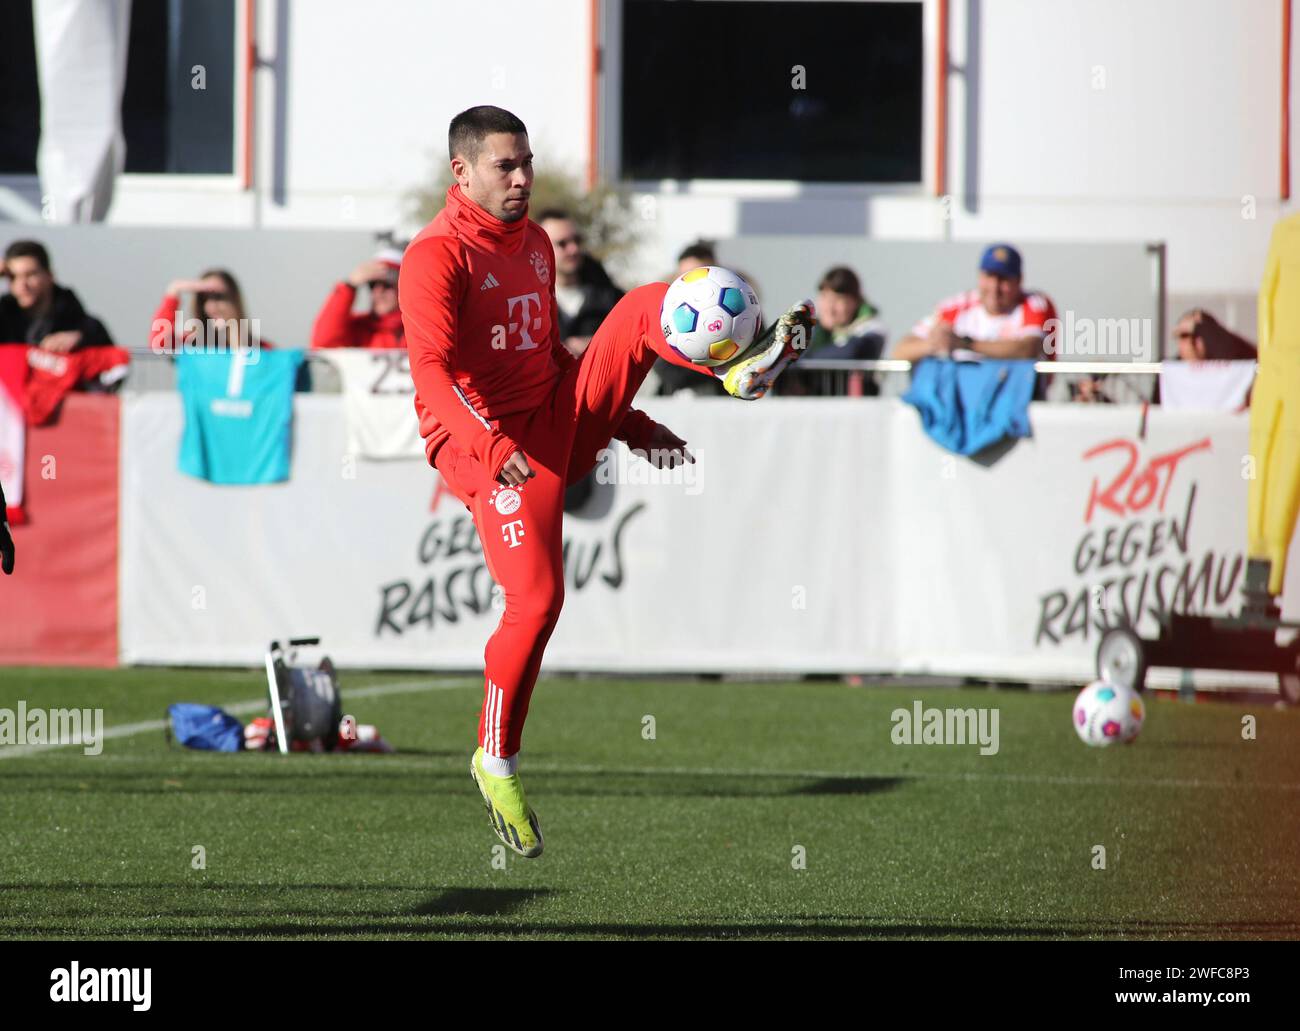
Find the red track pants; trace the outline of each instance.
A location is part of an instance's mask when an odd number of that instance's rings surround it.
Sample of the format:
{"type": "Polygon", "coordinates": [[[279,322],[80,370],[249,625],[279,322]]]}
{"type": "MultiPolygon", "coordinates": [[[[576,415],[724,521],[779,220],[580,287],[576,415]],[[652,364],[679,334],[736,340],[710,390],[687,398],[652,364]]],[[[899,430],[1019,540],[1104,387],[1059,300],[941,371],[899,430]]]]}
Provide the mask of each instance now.
{"type": "Polygon", "coordinates": [[[519,751],[522,730],[545,647],[558,621],[564,597],[562,558],[562,522],[565,487],[586,475],[596,463],[657,357],[693,368],[669,348],[658,328],[658,293],[643,288],[630,292],[605,319],[580,361],[556,381],[552,394],[533,412],[500,418],[499,428],[519,445],[535,475],[515,489],[492,480],[483,465],[448,441],[439,450],[434,463],[450,489],[471,510],[490,574],[504,592],[505,610],[485,649],[485,692],[479,727],[479,742],[490,755],[506,758],[519,751]]]}

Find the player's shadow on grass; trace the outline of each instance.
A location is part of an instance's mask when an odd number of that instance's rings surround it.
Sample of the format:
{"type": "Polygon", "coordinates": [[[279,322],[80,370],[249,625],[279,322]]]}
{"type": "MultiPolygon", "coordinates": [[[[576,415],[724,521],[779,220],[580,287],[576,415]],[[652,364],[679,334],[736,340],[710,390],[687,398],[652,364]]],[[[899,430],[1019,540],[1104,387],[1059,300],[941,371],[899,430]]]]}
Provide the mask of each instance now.
{"type": "Polygon", "coordinates": [[[240,768],[240,759],[221,757],[232,766],[207,764],[174,768],[160,766],[148,772],[85,766],[81,771],[5,770],[5,792],[11,795],[56,793],[89,796],[145,795],[202,797],[220,795],[279,796],[338,798],[348,796],[385,796],[402,795],[426,798],[432,795],[457,795],[474,793],[467,764],[464,773],[438,769],[422,770],[384,768],[383,756],[313,757],[315,763],[290,756],[240,768]]]}
{"type": "Polygon", "coordinates": [[[894,789],[905,783],[902,778],[884,777],[844,777],[817,780],[789,792],[793,795],[866,795],[894,789]]]}
{"type": "MultiPolygon", "coordinates": [[[[315,762],[290,756],[241,768],[239,758],[224,759],[233,766],[207,762],[180,768],[161,766],[148,771],[89,767],[74,771],[30,768],[5,772],[8,793],[185,796],[242,795],[341,798],[349,796],[412,796],[473,795],[468,770],[385,768],[382,756],[341,758],[342,765],[335,766],[332,758],[311,757],[315,762]]],[[[893,790],[909,782],[899,777],[815,777],[775,773],[701,775],[687,772],[621,771],[615,768],[596,778],[585,772],[539,771],[547,793],[558,796],[659,798],[664,797],[733,798],[763,798],[830,795],[865,796],[893,790]]]]}
{"type": "Polygon", "coordinates": [[[802,777],[796,774],[758,773],[740,776],[716,775],[705,778],[697,774],[640,772],[633,774],[613,771],[599,778],[593,778],[588,774],[546,773],[547,792],[555,795],[586,796],[742,798],[832,795],[869,795],[892,790],[906,784],[905,779],[893,777],[844,777],[822,778],[802,777]]]}
{"type": "Polygon", "coordinates": [[[497,889],[475,888],[448,888],[436,897],[410,910],[412,916],[478,916],[485,917],[510,915],[526,903],[554,894],[553,889],[497,889]]]}

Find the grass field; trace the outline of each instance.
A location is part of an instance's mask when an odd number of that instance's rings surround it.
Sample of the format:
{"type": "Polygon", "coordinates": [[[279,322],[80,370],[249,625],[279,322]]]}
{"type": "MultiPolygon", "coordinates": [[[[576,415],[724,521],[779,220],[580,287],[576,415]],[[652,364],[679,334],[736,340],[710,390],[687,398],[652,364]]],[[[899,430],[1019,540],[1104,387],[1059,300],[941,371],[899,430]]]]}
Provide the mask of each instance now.
{"type": "Polygon", "coordinates": [[[30,752],[0,747],[0,935],[8,938],[422,938],[473,936],[670,938],[1296,938],[1300,934],[1300,714],[1262,702],[1198,704],[1149,699],[1146,729],[1135,745],[1094,751],[1074,738],[1065,694],[780,683],[543,679],[534,694],[521,770],[546,836],[546,854],[532,861],[501,854],[468,773],[481,686],[476,679],[344,672],[345,711],[379,727],[397,755],[209,754],[168,748],[156,722],[170,701],[255,702],[265,691],[260,672],[0,670],[0,707],[103,707],[106,729],[124,728],[94,757],[75,747],[30,752]],[[1001,749],[983,757],[975,746],[894,745],[890,712],[919,698],[929,707],[996,707],[1001,749]],[[1242,740],[1241,719],[1257,717],[1257,739],[1242,740]],[[1096,845],[1106,848],[1106,870],[1093,869],[1096,845]],[[191,866],[195,846],[205,851],[206,869],[191,866]],[[654,717],[654,740],[643,737],[644,717],[654,717]]]}

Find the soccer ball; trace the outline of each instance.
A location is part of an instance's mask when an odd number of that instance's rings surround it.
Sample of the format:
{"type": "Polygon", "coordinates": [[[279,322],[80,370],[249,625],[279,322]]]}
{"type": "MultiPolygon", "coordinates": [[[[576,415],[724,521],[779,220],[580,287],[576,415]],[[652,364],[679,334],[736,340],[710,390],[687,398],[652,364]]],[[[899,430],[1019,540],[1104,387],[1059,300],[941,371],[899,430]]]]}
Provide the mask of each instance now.
{"type": "Polygon", "coordinates": [[[736,273],[718,266],[703,266],[687,272],[674,281],[665,294],[661,309],[661,328],[668,345],[693,364],[711,366],[724,364],[743,352],[755,340],[761,325],[761,315],[757,296],[751,286],[736,273]]]}
{"type": "Polygon", "coordinates": [[[1073,724],[1081,740],[1091,746],[1106,746],[1118,742],[1128,743],[1134,740],[1143,726],[1145,711],[1141,697],[1133,688],[1099,679],[1085,687],[1076,698],[1073,709],[1073,724]]]}

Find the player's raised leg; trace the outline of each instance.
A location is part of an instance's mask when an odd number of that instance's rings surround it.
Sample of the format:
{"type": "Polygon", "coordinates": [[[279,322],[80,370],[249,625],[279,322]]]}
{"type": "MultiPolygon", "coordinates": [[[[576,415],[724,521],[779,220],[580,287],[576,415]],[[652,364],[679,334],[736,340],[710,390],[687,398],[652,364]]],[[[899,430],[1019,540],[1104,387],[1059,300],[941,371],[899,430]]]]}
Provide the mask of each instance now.
{"type": "MultiPolygon", "coordinates": [[[[629,446],[648,447],[650,443],[631,426],[623,427],[630,405],[657,358],[695,370],[702,375],[713,376],[713,369],[692,364],[670,348],[659,328],[661,304],[668,287],[660,282],[637,287],[620,299],[593,336],[579,363],[560,383],[557,390],[557,411],[566,412],[576,422],[567,482],[574,483],[590,472],[602,452],[622,429],[629,434],[629,446]]],[[[650,425],[650,420],[643,417],[640,428],[650,425]]]]}
{"type": "Polygon", "coordinates": [[[765,333],[761,331],[762,319],[755,290],[741,275],[720,266],[702,266],[686,272],[671,285],[663,298],[660,325],[666,344],[694,364],[710,366],[729,394],[749,401],[762,397],[789,364],[799,358],[810,343],[814,307],[809,300],[793,307],[776,319],[765,333]]]}
{"type": "MultiPolygon", "coordinates": [[[[561,387],[570,391],[577,423],[568,480],[571,484],[587,474],[615,435],[627,440],[630,446],[649,448],[652,442],[644,438],[651,421],[635,411],[628,419],[628,408],[657,357],[721,380],[729,393],[749,401],[763,396],[786,367],[801,356],[811,336],[813,314],[811,302],[806,301],[789,309],[765,332],[720,366],[696,365],[670,344],[664,328],[676,334],[669,292],[677,288],[655,283],[636,288],[622,298],[595,333],[582,359],[561,387]]],[[[709,345],[708,328],[700,319],[699,338],[690,340],[702,349],[709,345]]],[[[707,266],[693,274],[710,271],[707,266]]],[[[735,275],[719,268],[728,277],[735,275]]]]}

